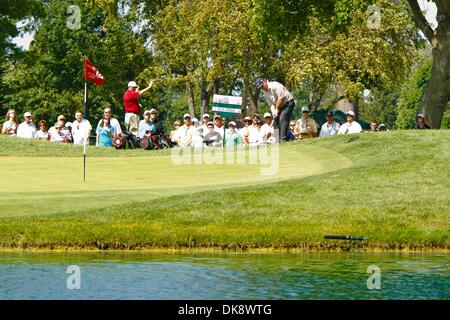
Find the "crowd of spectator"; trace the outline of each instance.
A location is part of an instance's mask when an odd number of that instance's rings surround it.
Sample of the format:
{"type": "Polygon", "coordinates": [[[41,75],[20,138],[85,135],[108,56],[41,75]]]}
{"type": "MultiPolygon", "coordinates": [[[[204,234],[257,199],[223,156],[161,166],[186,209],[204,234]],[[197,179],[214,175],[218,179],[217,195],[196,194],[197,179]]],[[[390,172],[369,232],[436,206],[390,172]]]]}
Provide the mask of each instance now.
{"type": "MultiPolygon", "coordinates": [[[[175,147],[192,147],[196,148],[226,146],[239,146],[243,145],[254,146],[278,143],[273,115],[267,112],[261,117],[258,113],[243,118],[238,125],[237,121],[229,121],[225,130],[225,119],[216,114],[211,121],[210,114],[202,115],[201,121],[187,113],[183,117],[183,122],[178,120],[173,123],[173,127],[169,134],[169,139],[175,147]]],[[[64,115],[59,115],[54,125],[49,128],[47,121],[42,119],[38,122],[36,127],[31,113],[26,111],[23,115],[24,121],[19,124],[17,112],[13,109],[9,109],[6,114],[5,121],[1,127],[1,134],[16,136],[22,138],[30,138],[48,140],[52,142],[80,144],[89,144],[89,139],[92,129],[90,122],[83,118],[82,111],[76,110],[74,122],[67,122],[64,115]]],[[[345,114],[347,122],[340,124],[334,120],[334,113],[330,111],[326,113],[326,122],[319,128],[315,120],[310,117],[310,110],[303,106],[301,119],[290,121],[287,137],[287,141],[300,140],[344,134],[358,133],[363,131],[362,127],[355,119],[356,115],[353,111],[349,111],[345,114]]],[[[103,111],[103,117],[99,121],[96,128],[96,146],[105,147],[112,147],[116,137],[122,136],[122,131],[119,121],[112,116],[112,111],[110,107],[106,107],[103,111]]],[[[132,128],[139,139],[149,134],[164,135],[164,129],[156,109],[143,111],[144,119],[138,122],[137,128],[132,128]]],[[[427,129],[431,128],[425,123],[424,114],[418,113],[416,119],[415,129],[427,129]]],[[[370,132],[387,131],[386,126],[372,119],[370,126],[370,132]]]]}

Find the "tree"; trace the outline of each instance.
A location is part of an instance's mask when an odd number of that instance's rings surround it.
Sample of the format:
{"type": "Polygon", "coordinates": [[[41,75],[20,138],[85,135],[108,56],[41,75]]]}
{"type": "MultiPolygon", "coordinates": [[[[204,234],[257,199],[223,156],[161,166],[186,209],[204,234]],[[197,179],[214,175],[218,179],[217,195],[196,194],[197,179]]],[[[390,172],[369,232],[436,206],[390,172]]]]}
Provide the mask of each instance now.
{"type": "Polygon", "coordinates": [[[433,0],[437,7],[437,14],[438,26],[434,31],[431,26],[427,21],[416,0],[407,0],[414,15],[415,22],[432,46],[433,62],[431,76],[423,91],[423,96],[419,108],[425,115],[426,120],[432,128],[440,128],[444,113],[450,99],[450,2],[447,0],[433,0]]]}

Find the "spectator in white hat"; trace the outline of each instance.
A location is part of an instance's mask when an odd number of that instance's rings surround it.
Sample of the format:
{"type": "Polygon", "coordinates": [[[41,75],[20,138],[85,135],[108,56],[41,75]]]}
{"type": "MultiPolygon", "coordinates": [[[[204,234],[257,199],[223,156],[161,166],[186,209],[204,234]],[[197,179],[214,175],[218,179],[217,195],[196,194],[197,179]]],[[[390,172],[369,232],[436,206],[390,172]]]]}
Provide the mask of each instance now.
{"type": "Polygon", "coordinates": [[[126,130],[131,132],[132,134],[137,135],[138,131],[138,126],[140,118],[139,117],[141,111],[141,107],[138,101],[138,99],[141,95],[145,93],[151,89],[153,85],[153,80],[151,80],[149,84],[145,89],[139,90],[139,88],[135,81],[130,81],[128,84],[128,88],[124,95],[124,100],[125,122],[126,130]]]}
{"type": "Polygon", "coordinates": [[[228,129],[226,130],[225,139],[225,146],[228,147],[235,147],[243,144],[243,142],[242,138],[237,129],[237,124],[233,121],[232,121],[228,123],[228,129]]]}
{"type": "Polygon", "coordinates": [[[425,121],[425,117],[423,113],[418,113],[416,117],[416,123],[414,128],[417,129],[430,129],[430,127],[425,121]]]}
{"type": "Polygon", "coordinates": [[[180,147],[190,147],[192,144],[192,139],[195,132],[195,128],[192,124],[192,122],[191,117],[189,113],[185,113],[183,117],[184,122],[183,126],[179,127],[177,134],[177,145],[180,147]]]}
{"type": "Polygon", "coordinates": [[[339,131],[338,130],[338,135],[343,134],[361,133],[362,129],[361,125],[357,122],[355,120],[356,115],[353,111],[349,111],[347,113],[346,112],[347,122],[341,125],[339,131]]]}
{"type": "Polygon", "coordinates": [[[150,122],[154,125],[155,131],[153,132],[157,135],[164,135],[164,130],[162,122],[157,116],[158,115],[158,111],[157,110],[152,108],[151,110],[150,108],[150,122]]]}
{"type": "Polygon", "coordinates": [[[202,148],[203,146],[203,130],[202,126],[200,126],[196,128],[192,139],[192,147],[197,148],[202,148]]]}
{"type": "Polygon", "coordinates": [[[24,117],[24,122],[23,122],[18,126],[17,131],[17,137],[22,138],[34,138],[36,133],[36,128],[34,124],[33,123],[32,116],[30,112],[25,112],[24,117]]]}
{"type": "Polygon", "coordinates": [[[209,114],[205,113],[204,115],[203,113],[202,119],[202,123],[203,133],[204,133],[208,132],[208,128],[207,126],[210,121],[210,117],[209,114]]]}
{"type": "Polygon", "coordinates": [[[67,130],[64,130],[64,124],[63,120],[58,120],[52,128],[54,129],[49,133],[50,135],[50,141],[53,142],[71,143],[71,138],[67,130]]]}
{"type": "Polygon", "coordinates": [[[92,126],[88,120],[83,118],[83,113],[79,110],[78,109],[75,113],[75,120],[72,124],[72,131],[73,143],[76,144],[80,145],[89,144],[89,137],[92,130],[92,126]]]}
{"type": "Polygon", "coordinates": [[[261,123],[259,114],[255,113],[254,113],[252,117],[252,123],[253,124],[248,127],[249,134],[248,138],[248,142],[250,146],[256,146],[262,144],[264,141],[261,131],[261,123]]]}
{"type": "Polygon", "coordinates": [[[302,110],[302,116],[298,121],[297,119],[296,125],[294,131],[294,135],[299,139],[304,139],[313,138],[317,136],[318,132],[317,124],[316,124],[315,120],[309,117],[309,113],[310,111],[308,107],[303,107],[302,110]]]}
{"type": "Polygon", "coordinates": [[[156,130],[154,125],[153,122],[150,121],[150,114],[151,114],[150,110],[145,110],[143,116],[144,114],[144,119],[139,122],[139,128],[137,136],[142,139],[143,137],[155,132],[156,130]]]}
{"type": "Polygon", "coordinates": [[[274,131],[275,133],[274,126],[274,122],[271,113],[265,113],[264,115],[264,119],[265,123],[261,126],[261,132],[264,142],[268,143],[272,143],[275,142],[274,131]]]}

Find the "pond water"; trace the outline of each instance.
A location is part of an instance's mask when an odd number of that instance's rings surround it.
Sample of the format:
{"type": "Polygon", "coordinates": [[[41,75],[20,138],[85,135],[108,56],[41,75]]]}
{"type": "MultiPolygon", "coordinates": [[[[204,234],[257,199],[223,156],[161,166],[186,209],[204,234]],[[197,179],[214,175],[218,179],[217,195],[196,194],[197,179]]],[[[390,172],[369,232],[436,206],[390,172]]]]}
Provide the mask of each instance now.
{"type": "Polygon", "coordinates": [[[395,253],[321,253],[189,253],[158,253],[126,252],[84,253],[26,252],[22,253],[0,252],[0,299],[202,299],[391,299],[450,299],[449,255],[444,253],[437,254],[395,253]],[[68,270],[68,266],[78,266],[68,270]]]}

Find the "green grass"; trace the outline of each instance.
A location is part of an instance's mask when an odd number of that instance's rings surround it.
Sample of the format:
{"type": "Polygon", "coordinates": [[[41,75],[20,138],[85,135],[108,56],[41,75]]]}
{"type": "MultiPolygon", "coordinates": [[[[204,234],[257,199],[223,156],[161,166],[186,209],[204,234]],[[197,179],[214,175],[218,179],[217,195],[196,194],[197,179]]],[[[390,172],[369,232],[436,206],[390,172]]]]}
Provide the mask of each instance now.
{"type": "Polygon", "coordinates": [[[276,175],[260,175],[262,165],[173,165],[169,151],[117,150],[89,147],[88,152],[88,181],[82,182],[82,148],[70,145],[58,145],[43,141],[22,140],[0,136],[1,194],[4,204],[0,208],[0,248],[89,248],[112,249],[161,248],[314,248],[323,249],[359,247],[375,249],[401,249],[448,248],[450,232],[449,160],[450,156],[450,131],[403,131],[335,137],[285,144],[280,147],[280,169],[276,175]],[[370,239],[363,242],[340,242],[322,239],[325,233],[364,236],[370,239]]]}

